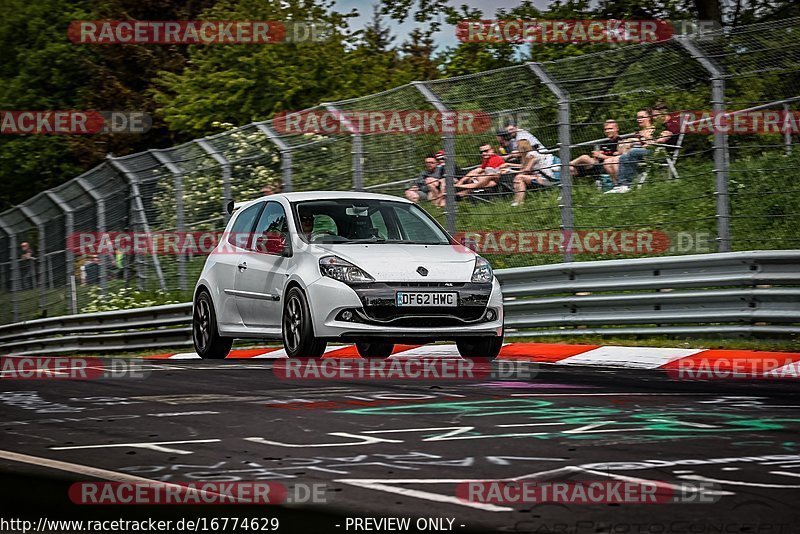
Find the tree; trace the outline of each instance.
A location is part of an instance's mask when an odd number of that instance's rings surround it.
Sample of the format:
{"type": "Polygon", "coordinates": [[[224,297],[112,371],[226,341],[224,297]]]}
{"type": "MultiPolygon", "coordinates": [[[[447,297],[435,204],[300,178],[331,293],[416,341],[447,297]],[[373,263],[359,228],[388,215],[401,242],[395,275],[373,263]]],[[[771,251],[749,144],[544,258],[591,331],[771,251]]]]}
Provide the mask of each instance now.
{"type": "Polygon", "coordinates": [[[415,80],[429,80],[437,78],[439,75],[438,65],[434,58],[435,48],[431,30],[424,31],[418,28],[414,28],[411,32],[408,39],[402,44],[400,50],[402,54],[401,61],[404,69],[408,71],[415,80]]]}

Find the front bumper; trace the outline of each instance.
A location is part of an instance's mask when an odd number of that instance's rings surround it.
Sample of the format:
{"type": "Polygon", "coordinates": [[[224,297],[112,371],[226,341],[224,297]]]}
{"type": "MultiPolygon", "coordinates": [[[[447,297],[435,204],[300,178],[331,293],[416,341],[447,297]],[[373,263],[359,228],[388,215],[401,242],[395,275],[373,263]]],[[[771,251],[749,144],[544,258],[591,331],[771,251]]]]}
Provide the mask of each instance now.
{"type": "Polygon", "coordinates": [[[463,336],[501,335],[503,321],[502,296],[499,284],[496,279],[490,284],[457,283],[403,282],[392,283],[380,282],[350,286],[324,276],[306,288],[314,322],[315,335],[319,337],[348,339],[361,337],[382,336],[431,340],[449,340],[463,336]],[[397,291],[430,292],[458,292],[458,306],[447,308],[433,307],[423,308],[411,307],[397,308],[395,297],[397,291]],[[351,312],[349,320],[345,320],[342,315],[347,311],[351,312]]]}

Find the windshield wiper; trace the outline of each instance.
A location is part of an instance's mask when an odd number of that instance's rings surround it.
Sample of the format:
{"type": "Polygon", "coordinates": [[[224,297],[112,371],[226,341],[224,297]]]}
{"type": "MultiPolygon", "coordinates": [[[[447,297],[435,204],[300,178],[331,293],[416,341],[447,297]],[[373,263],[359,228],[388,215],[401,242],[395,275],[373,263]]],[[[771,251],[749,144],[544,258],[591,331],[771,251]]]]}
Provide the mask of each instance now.
{"type": "Polygon", "coordinates": [[[383,243],[390,242],[383,238],[373,237],[368,238],[356,239],[349,240],[345,243],[383,243]]]}

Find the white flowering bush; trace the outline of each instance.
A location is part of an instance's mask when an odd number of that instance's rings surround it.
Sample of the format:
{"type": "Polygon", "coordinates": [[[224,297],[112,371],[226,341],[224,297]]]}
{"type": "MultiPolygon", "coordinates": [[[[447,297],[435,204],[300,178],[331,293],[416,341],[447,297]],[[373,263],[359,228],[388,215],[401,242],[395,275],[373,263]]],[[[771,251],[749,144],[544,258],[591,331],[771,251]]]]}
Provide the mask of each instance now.
{"type": "MultiPolygon", "coordinates": [[[[257,130],[246,131],[234,128],[232,124],[215,122],[213,126],[232,131],[226,138],[227,146],[219,152],[231,163],[231,194],[235,200],[244,201],[258,197],[265,186],[276,186],[281,180],[279,170],[280,156],[274,145],[267,140],[264,134],[257,130]]],[[[212,157],[203,155],[191,161],[197,170],[185,173],[182,178],[184,221],[187,230],[194,231],[216,230],[221,228],[224,190],[221,167],[212,157]]],[[[176,203],[173,176],[161,167],[153,170],[157,183],[157,189],[153,199],[153,205],[157,212],[157,227],[162,230],[172,230],[176,228],[176,203]]]]}
{"type": "Polygon", "coordinates": [[[81,313],[88,313],[140,308],[161,305],[182,303],[182,300],[176,300],[174,296],[167,292],[160,290],[148,292],[143,292],[129,288],[121,288],[115,291],[108,290],[104,296],[99,286],[91,286],[88,291],[89,303],[81,308],[81,313]]]}

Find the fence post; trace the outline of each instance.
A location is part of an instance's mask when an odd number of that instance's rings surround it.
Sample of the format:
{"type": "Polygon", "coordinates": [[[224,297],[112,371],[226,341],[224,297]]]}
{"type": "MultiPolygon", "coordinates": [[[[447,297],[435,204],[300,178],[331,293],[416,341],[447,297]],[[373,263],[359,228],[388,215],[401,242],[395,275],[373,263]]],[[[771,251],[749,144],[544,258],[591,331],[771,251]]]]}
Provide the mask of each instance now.
{"type": "MultiPolygon", "coordinates": [[[[100,235],[106,231],[105,203],[103,197],[96,191],[92,187],[82,176],[78,176],[73,180],[96,202],[97,231],[100,235]]],[[[101,294],[105,294],[107,287],[107,267],[105,261],[100,261],[100,284],[101,294]]]]}
{"type": "MultiPolygon", "coordinates": [[[[182,186],[183,171],[174,163],[164,151],[158,150],[150,150],[149,152],[163,165],[173,174],[173,185],[175,198],[176,214],[176,231],[179,235],[183,235],[185,231],[183,187],[182,186]]],[[[178,251],[177,257],[178,265],[178,289],[182,291],[186,290],[186,259],[183,253],[178,251]]]]}
{"type": "MultiPolygon", "coordinates": [[[[120,171],[128,183],[131,190],[132,200],[132,206],[138,215],[139,221],[142,226],[145,233],[150,235],[150,229],[140,192],[138,176],[127,168],[123,163],[109,153],[107,160],[111,166],[120,171]]],[[[154,268],[159,281],[159,285],[163,292],[167,290],[163,274],[156,250],[152,250],[151,255],[154,268]]],[[[142,282],[142,278],[140,273],[136,274],[139,279],[140,289],[142,282]]]]}
{"type": "Polygon", "coordinates": [[[415,87],[422,95],[442,116],[443,147],[445,154],[445,192],[446,226],[447,231],[452,234],[456,232],[457,223],[455,185],[455,138],[451,128],[444,127],[446,117],[453,113],[431,89],[423,81],[415,81],[410,84],[415,87]]]}
{"type": "Polygon", "coordinates": [[[45,235],[45,222],[36,215],[27,206],[19,205],[18,208],[22,214],[32,222],[37,227],[38,233],[38,253],[37,257],[38,263],[38,272],[34,271],[32,286],[35,287],[38,282],[39,288],[39,308],[40,312],[45,312],[46,306],[46,279],[45,275],[46,265],[46,255],[45,250],[46,246],[45,235]]]}
{"type": "Polygon", "coordinates": [[[223,190],[222,212],[225,226],[230,219],[230,215],[227,211],[227,204],[232,199],[231,186],[231,167],[230,163],[214,146],[210,144],[206,138],[196,140],[196,143],[220,165],[222,170],[223,190]]]}
{"type": "MultiPolygon", "coordinates": [[[[785,151],[787,156],[791,156],[792,152],[792,133],[790,128],[786,128],[784,132],[784,137],[785,151]]],[[[789,116],[790,112],[790,107],[788,103],[783,104],[784,115],[784,119],[789,116]]]]}
{"type": "MultiPolygon", "coordinates": [[[[570,165],[571,155],[570,108],[569,94],[553,80],[540,63],[527,63],[528,67],[539,79],[557,98],[559,121],[559,156],[561,160],[560,183],[560,194],[561,228],[568,235],[574,230],[574,219],[572,199],[572,181],[570,165]]],[[[565,244],[563,252],[564,262],[574,261],[572,251],[565,244]]],[[[563,243],[568,243],[569,239],[564,239],[563,243]]]]}
{"type": "Polygon", "coordinates": [[[282,184],[282,191],[289,192],[293,191],[292,172],[293,172],[292,149],[286,142],[281,139],[273,129],[264,123],[256,123],[256,127],[266,135],[273,144],[279,149],[281,156],[282,184]]]}
{"type": "Polygon", "coordinates": [[[67,295],[67,301],[70,313],[77,314],[77,304],[73,298],[72,287],[71,281],[74,277],[74,254],[69,244],[75,242],[70,240],[70,238],[74,232],[74,209],[69,206],[56,192],[49,190],[44,194],[61,209],[65,216],[65,265],[66,273],[65,288],[67,295]]]}
{"type": "MultiPolygon", "coordinates": [[[[716,180],[717,214],[718,252],[731,252],[732,238],[730,231],[730,200],[728,186],[729,159],[727,134],[718,129],[714,134],[714,169],[716,180]]],[[[712,86],[712,110],[718,116],[725,113],[725,75],[723,69],[703,53],[701,49],[692,41],[688,38],[675,37],[675,40],[710,74],[712,86]]]]}
{"type": "Polygon", "coordinates": [[[351,155],[352,153],[352,164],[353,174],[352,189],[356,191],[364,191],[363,172],[363,142],[361,132],[354,126],[350,120],[343,116],[341,111],[336,108],[334,104],[324,103],[322,105],[336,117],[338,121],[342,123],[351,134],[352,144],[351,155]]]}

